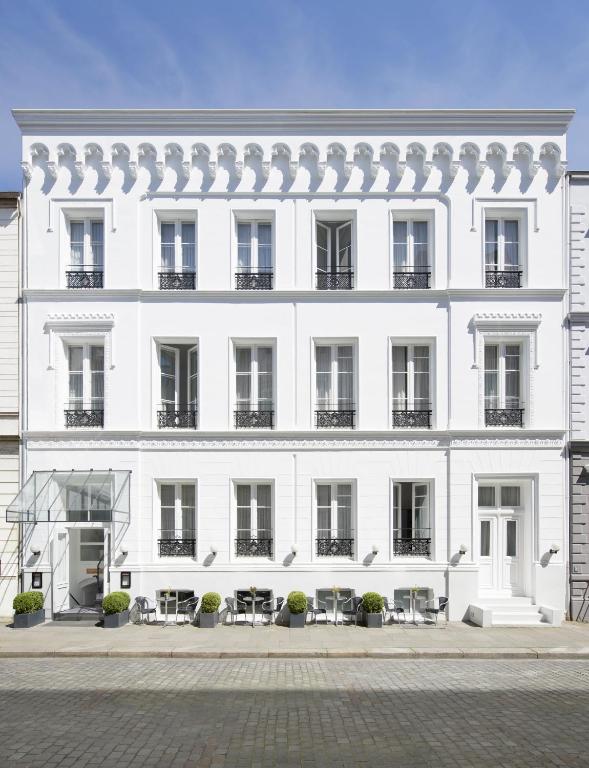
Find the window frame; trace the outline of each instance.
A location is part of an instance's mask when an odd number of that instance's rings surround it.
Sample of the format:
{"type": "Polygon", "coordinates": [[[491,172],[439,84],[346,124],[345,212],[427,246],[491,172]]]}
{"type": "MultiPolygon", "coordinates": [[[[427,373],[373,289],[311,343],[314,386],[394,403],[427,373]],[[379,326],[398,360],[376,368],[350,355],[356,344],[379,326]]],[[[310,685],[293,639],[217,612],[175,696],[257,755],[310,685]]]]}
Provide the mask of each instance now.
{"type": "MultiPolygon", "coordinates": [[[[312,393],[311,402],[311,421],[312,429],[318,431],[324,431],[325,427],[320,429],[315,426],[315,413],[318,409],[317,366],[317,347],[331,347],[331,390],[333,394],[333,382],[338,382],[337,369],[333,367],[338,355],[334,355],[334,351],[337,347],[352,346],[352,372],[354,423],[354,429],[359,429],[359,373],[358,369],[359,351],[358,338],[344,338],[340,339],[330,338],[312,338],[311,343],[311,388],[312,393]]],[[[330,402],[334,403],[334,398],[332,393],[330,402]]],[[[334,407],[325,410],[336,410],[334,407]]]]}
{"type": "MultiPolygon", "coordinates": [[[[245,338],[235,337],[229,339],[230,391],[230,397],[228,405],[228,427],[230,431],[244,431],[247,427],[241,427],[237,430],[235,426],[235,412],[237,408],[237,348],[255,348],[257,353],[257,348],[272,348],[272,395],[273,429],[276,428],[278,409],[277,364],[277,338],[245,338]]],[[[257,374],[250,373],[250,380],[253,379],[256,394],[259,382],[257,374]]]]}
{"type": "MultiPolygon", "coordinates": [[[[161,490],[162,486],[174,486],[174,523],[182,522],[182,486],[189,486],[194,488],[193,530],[195,542],[195,556],[180,557],[173,555],[174,562],[181,560],[192,562],[198,559],[198,549],[199,541],[198,528],[199,518],[198,514],[199,506],[199,485],[197,479],[183,478],[159,478],[154,481],[155,485],[154,494],[153,537],[154,550],[153,557],[155,562],[169,562],[172,556],[160,556],[158,546],[158,540],[165,537],[160,536],[162,530],[162,497],[161,490]]],[[[182,523],[174,532],[179,531],[185,532],[182,523]]]]}
{"type": "Polygon", "coordinates": [[[236,264],[235,269],[236,273],[247,274],[255,273],[274,274],[274,254],[275,250],[274,237],[274,222],[272,217],[251,218],[236,214],[235,219],[235,231],[234,235],[236,244],[236,264]],[[268,268],[264,269],[260,268],[260,260],[259,237],[258,230],[260,224],[269,226],[271,235],[270,240],[270,264],[268,268]],[[240,266],[239,261],[239,248],[241,244],[239,237],[239,229],[240,225],[248,225],[251,227],[249,244],[250,250],[250,264],[247,269],[240,266]]]}
{"type": "Polygon", "coordinates": [[[349,270],[352,275],[352,288],[347,290],[356,290],[358,285],[358,248],[357,225],[357,211],[352,209],[342,210],[317,209],[312,211],[312,237],[311,284],[314,291],[318,291],[317,284],[317,273],[319,272],[318,251],[317,225],[335,224],[340,228],[347,223],[351,224],[350,241],[350,263],[349,270]]]}
{"type": "Polygon", "coordinates": [[[312,539],[312,562],[328,564],[334,562],[338,563],[355,562],[359,561],[358,544],[357,517],[357,480],[349,477],[341,478],[313,478],[312,485],[313,518],[312,539]],[[336,525],[337,529],[337,485],[349,485],[351,502],[350,515],[350,528],[353,553],[351,557],[338,555],[332,556],[318,555],[316,542],[319,530],[318,526],[319,520],[318,486],[330,486],[331,490],[330,513],[331,531],[334,531],[334,501],[335,503],[336,525]]]}
{"type": "Polygon", "coordinates": [[[498,364],[497,373],[497,397],[499,404],[496,410],[507,410],[506,405],[506,384],[507,380],[506,357],[506,347],[518,347],[519,353],[519,382],[518,407],[524,411],[524,423],[526,419],[526,403],[524,397],[526,378],[525,372],[526,358],[524,344],[523,340],[511,339],[492,339],[487,337],[484,341],[483,346],[483,418],[487,409],[486,380],[487,380],[486,351],[488,347],[498,347],[497,364],[498,364]]]}
{"type": "Polygon", "coordinates": [[[158,268],[158,272],[165,272],[164,265],[162,260],[164,243],[162,237],[162,224],[174,225],[175,230],[174,235],[174,269],[169,270],[170,273],[194,273],[196,277],[196,248],[197,244],[196,235],[196,219],[188,217],[180,217],[172,219],[158,217],[159,249],[160,260],[158,268]],[[192,269],[184,269],[184,254],[183,250],[185,244],[192,244],[189,242],[185,243],[183,239],[183,225],[189,225],[193,227],[194,233],[192,264],[192,269]]]}
{"type": "Polygon", "coordinates": [[[153,217],[152,224],[152,276],[154,289],[159,291],[159,274],[164,272],[162,258],[162,224],[174,224],[175,229],[174,240],[174,273],[186,274],[194,271],[194,290],[198,289],[199,270],[198,266],[199,244],[198,212],[193,208],[161,209],[152,208],[153,217]],[[181,233],[183,223],[190,224],[194,227],[194,241],[193,270],[183,270],[182,242],[181,233]]]}
{"type": "Polygon", "coordinates": [[[431,209],[395,209],[390,210],[389,231],[389,282],[391,290],[400,290],[395,288],[395,245],[394,226],[396,222],[404,222],[408,223],[407,238],[407,273],[411,274],[415,265],[413,225],[417,222],[425,222],[427,226],[427,258],[430,275],[428,291],[435,287],[435,246],[436,224],[435,211],[431,209]]]}
{"type": "Polygon", "coordinates": [[[187,356],[186,367],[186,406],[190,411],[190,401],[188,400],[190,392],[190,353],[196,350],[197,360],[196,389],[196,429],[200,428],[200,411],[199,407],[200,399],[200,339],[196,337],[183,338],[175,337],[152,337],[153,345],[150,350],[152,357],[152,385],[151,389],[152,409],[152,428],[160,431],[165,428],[158,426],[158,411],[163,409],[161,379],[162,381],[161,364],[161,350],[165,349],[175,353],[175,410],[179,410],[180,385],[180,351],[177,346],[189,347],[186,351],[187,356]]]}
{"type": "Polygon", "coordinates": [[[72,271],[76,268],[87,271],[104,272],[105,238],[105,226],[104,217],[93,215],[84,215],[77,216],[68,216],[67,225],[69,253],[69,263],[66,267],[66,271],[72,271]],[[74,264],[72,258],[72,224],[81,224],[84,228],[82,244],[82,264],[74,264]],[[92,226],[99,223],[102,227],[102,252],[100,261],[95,261],[94,241],[92,237],[92,226]]]}
{"type": "Polygon", "coordinates": [[[104,420],[106,400],[105,381],[106,383],[106,347],[103,339],[64,339],[65,350],[66,372],[67,410],[93,410],[97,411],[102,410],[104,420]],[[70,390],[70,378],[72,374],[70,367],[70,350],[74,348],[82,348],[82,370],[74,372],[74,375],[82,374],[82,394],[81,403],[78,407],[72,406],[72,401],[69,394],[70,390]],[[101,348],[103,356],[102,377],[102,387],[103,391],[102,400],[102,408],[94,408],[92,402],[95,398],[92,397],[92,375],[93,371],[91,367],[91,349],[94,347],[101,348]],[[90,407],[85,407],[88,402],[90,407]]]}
{"type": "Polygon", "coordinates": [[[270,478],[262,478],[242,477],[230,479],[231,509],[230,539],[229,544],[230,561],[244,563],[249,561],[260,562],[272,562],[276,560],[276,544],[277,540],[276,529],[276,493],[275,480],[270,478]],[[251,503],[254,497],[251,491],[252,487],[256,486],[256,504],[255,508],[256,516],[256,534],[258,533],[257,522],[257,487],[261,485],[270,486],[270,501],[271,505],[270,516],[272,548],[272,557],[263,556],[257,556],[237,555],[235,543],[238,537],[238,503],[237,487],[242,486],[250,486],[250,533],[254,530],[251,525],[253,514],[251,503]]]}
{"type": "Polygon", "coordinates": [[[510,271],[505,269],[505,222],[514,220],[518,222],[518,268],[521,273],[521,287],[525,287],[527,283],[528,221],[528,209],[503,207],[483,207],[482,212],[481,239],[482,261],[482,286],[486,287],[487,258],[486,251],[487,242],[486,233],[487,220],[498,220],[497,271],[510,271]]]}
{"type": "MultiPolygon", "coordinates": [[[[435,386],[436,382],[435,369],[435,338],[412,338],[388,337],[388,353],[389,401],[388,415],[389,429],[399,430],[403,427],[395,427],[393,421],[394,390],[393,347],[405,347],[413,349],[417,347],[428,347],[429,371],[428,381],[429,391],[429,408],[431,412],[430,421],[430,429],[435,428],[436,403],[436,395],[435,386]]],[[[407,377],[408,381],[407,394],[408,403],[415,405],[414,396],[414,370],[410,387],[409,385],[409,354],[408,356],[408,370],[407,377]],[[411,389],[412,398],[408,395],[411,389]]],[[[408,407],[407,410],[416,410],[408,407]]]]}
{"type": "Polygon", "coordinates": [[[403,559],[411,562],[422,561],[431,561],[435,559],[435,478],[391,478],[391,509],[390,544],[391,560],[395,561],[403,559]],[[415,492],[416,486],[423,485],[427,487],[427,515],[428,525],[421,529],[429,528],[430,536],[430,555],[394,555],[395,530],[395,514],[397,506],[396,499],[396,488],[399,487],[399,495],[401,491],[400,486],[403,484],[412,484],[412,524],[411,528],[413,535],[416,529],[415,522],[415,492]]]}

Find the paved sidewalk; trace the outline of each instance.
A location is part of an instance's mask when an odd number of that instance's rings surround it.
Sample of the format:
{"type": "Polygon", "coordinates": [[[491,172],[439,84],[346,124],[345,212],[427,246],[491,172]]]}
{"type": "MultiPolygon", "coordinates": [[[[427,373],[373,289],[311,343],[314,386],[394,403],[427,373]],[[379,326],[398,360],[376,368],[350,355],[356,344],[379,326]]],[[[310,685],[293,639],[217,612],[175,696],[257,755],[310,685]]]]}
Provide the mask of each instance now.
{"type": "Polygon", "coordinates": [[[589,658],[589,624],[566,623],[557,629],[549,626],[524,628],[498,627],[484,629],[462,623],[434,626],[392,625],[379,630],[369,630],[363,627],[307,625],[304,629],[291,630],[281,626],[219,626],[211,631],[192,626],[154,626],[130,624],[124,628],[107,630],[99,626],[80,626],[75,623],[51,622],[26,630],[15,630],[5,622],[0,624],[0,657],[79,656],[210,658],[312,658],[316,657],[423,658],[589,658]]]}

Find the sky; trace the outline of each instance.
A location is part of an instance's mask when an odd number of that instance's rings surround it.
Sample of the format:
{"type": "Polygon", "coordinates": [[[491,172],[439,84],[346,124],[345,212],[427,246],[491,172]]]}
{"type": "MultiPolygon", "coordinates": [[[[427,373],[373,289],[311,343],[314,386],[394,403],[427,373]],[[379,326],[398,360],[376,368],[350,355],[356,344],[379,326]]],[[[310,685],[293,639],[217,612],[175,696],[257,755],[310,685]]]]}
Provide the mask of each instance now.
{"type": "Polygon", "coordinates": [[[133,107],[196,108],[264,107],[395,108],[537,108],[572,107],[578,111],[569,133],[569,168],[589,169],[589,142],[583,141],[589,130],[589,5],[586,0],[508,0],[424,0],[420,2],[383,0],[173,0],[0,0],[0,189],[21,189],[19,132],[9,110],[13,108],[133,107]]]}

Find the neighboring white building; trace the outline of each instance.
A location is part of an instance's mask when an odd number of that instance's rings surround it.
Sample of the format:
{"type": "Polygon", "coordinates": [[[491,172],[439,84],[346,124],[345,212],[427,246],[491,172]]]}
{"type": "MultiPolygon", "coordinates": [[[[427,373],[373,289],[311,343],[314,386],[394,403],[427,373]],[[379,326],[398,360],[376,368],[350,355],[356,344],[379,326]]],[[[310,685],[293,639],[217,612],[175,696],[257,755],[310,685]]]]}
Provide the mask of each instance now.
{"type": "Polygon", "coordinates": [[[0,618],[12,615],[12,601],[18,590],[19,558],[19,523],[5,521],[4,510],[17,493],[20,484],[19,465],[19,253],[20,227],[20,194],[15,192],[0,192],[0,419],[0,507],[2,511],[0,522],[0,618]]]}
{"type": "Polygon", "coordinates": [[[23,488],[6,514],[22,523],[24,584],[40,584],[54,613],[93,600],[103,556],[107,592],[129,582],[132,595],[215,590],[226,596],[253,584],[282,595],[295,588],[310,593],[336,585],[361,592],[370,588],[400,599],[415,585],[450,597],[450,619],[495,620],[526,620],[559,619],[565,607],[567,544],[566,472],[567,260],[563,169],[571,110],[292,111],[18,110],[13,114],[23,134],[24,204],[23,305],[24,317],[23,488]]]}

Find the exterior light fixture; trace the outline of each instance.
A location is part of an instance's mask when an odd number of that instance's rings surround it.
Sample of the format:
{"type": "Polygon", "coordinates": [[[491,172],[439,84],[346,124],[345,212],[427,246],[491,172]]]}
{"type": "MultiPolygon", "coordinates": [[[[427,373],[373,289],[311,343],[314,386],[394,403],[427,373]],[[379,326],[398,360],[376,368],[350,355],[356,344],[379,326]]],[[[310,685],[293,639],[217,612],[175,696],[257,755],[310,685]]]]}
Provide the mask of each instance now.
{"type": "Polygon", "coordinates": [[[560,548],[560,547],[557,543],[553,543],[551,546],[549,551],[551,555],[557,554],[559,552],[560,548]]]}
{"type": "Polygon", "coordinates": [[[30,551],[33,556],[38,557],[40,554],[40,550],[35,548],[36,547],[31,547],[30,551]]]}
{"type": "Polygon", "coordinates": [[[373,555],[377,555],[379,553],[379,549],[378,545],[374,544],[373,546],[372,544],[372,553],[373,555]]]}
{"type": "Polygon", "coordinates": [[[213,545],[211,545],[210,550],[211,555],[216,556],[218,551],[217,548],[213,545]]]}
{"type": "Polygon", "coordinates": [[[298,551],[298,548],[296,544],[292,544],[290,550],[291,548],[291,553],[296,556],[298,551]]]}
{"type": "Polygon", "coordinates": [[[468,552],[468,548],[465,544],[461,544],[459,548],[459,553],[462,557],[464,555],[468,552]]]}

